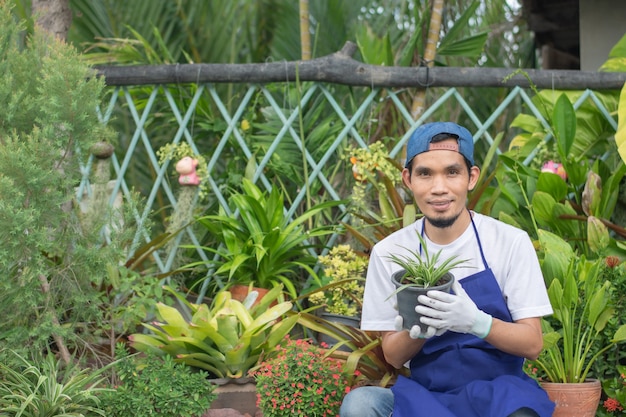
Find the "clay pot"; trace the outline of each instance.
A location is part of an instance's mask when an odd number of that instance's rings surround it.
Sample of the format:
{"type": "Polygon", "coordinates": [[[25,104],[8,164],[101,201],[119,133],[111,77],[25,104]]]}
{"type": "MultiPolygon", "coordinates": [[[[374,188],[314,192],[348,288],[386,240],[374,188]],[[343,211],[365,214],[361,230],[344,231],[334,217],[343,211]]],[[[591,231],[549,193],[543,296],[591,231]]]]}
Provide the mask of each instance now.
{"type": "Polygon", "coordinates": [[[600,381],[596,379],[590,379],[582,383],[563,383],[541,382],[541,386],[547,393],[550,399],[556,403],[556,407],[552,417],[594,417],[596,414],[596,410],[599,404],[602,391],[602,387],[600,381]]]}
{"type": "MultiPolygon", "coordinates": [[[[228,290],[231,294],[233,299],[238,301],[243,302],[246,297],[250,291],[250,287],[247,285],[241,285],[237,284],[229,287],[228,290]]],[[[254,287],[251,289],[258,292],[258,296],[256,300],[253,304],[253,306],[257,305],[261,299],[269,290],[269,289],[254,287]]]]}
{"type": "MultiPolygon", "coordinates": [[[[432,290],[444,291],[449,293],[455,278],[451,273],[446,273],[441,279],[442,284],[426,288],[420,287],[407,287],[397,293],[397,304],[399,315],[403,317],[403,328],[409,330],[416,325],[420,327],[423,334],[427,331],[427,326],[420,322],[421,314],[416,313],[415,308],[418,304],[417,300],[418,296],[432,290]]],[[[392,275],[392,283],[398,288],[402,286],[401,280],[407,271],[401,269],[392,275]]]]}

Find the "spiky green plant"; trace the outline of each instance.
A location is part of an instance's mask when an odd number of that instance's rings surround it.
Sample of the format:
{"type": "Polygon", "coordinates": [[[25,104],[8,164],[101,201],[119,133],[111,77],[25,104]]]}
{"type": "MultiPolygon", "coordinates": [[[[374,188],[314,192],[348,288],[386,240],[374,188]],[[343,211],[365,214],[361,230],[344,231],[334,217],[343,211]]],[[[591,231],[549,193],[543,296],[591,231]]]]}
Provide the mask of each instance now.
{"type": "Polygon", "coordinates": [[[140,351],[172,356],[178,362],[211,372],[216,377],[239,378],[245,376],[248,370],[254,366],[276,347],[293,328],[298,320],[299,314],[288,314],[294,305],[288,301],[282,301],[282,286],[277,286],[263,296],[255,306],[249,297],[243,302],[233,299],[228,291],[221,291],[216,294],[210,307],[205,304],[194,304],[187,301],[184,296],[171,288],[165,287],[177,297],[191,317],[189,318],[179,309],[159,303],[157,313],[157,322],[143,324],[152,333],[148,334],[139,333],[131,335],[129,339],[134,348],[140,351]]]}
{"type": "Polygon", "coordinates": [[[428,248],[424,239],[419,232],[415,232],[420,242],[421,251],[417,249],[411,249],[401,246],[409,254],[392,254],[387,257],[406,271],[401,280],[402,284],[392,295],[408,287],[420,287],[427,288],[436,285],[440,279],[454,268],[467,263],[467,260],[459,260],[457,256],[453,256],[440,261],[441,251],[434,253],[429,252],[428,248]]]}
{"type": "Polygon", "coordinates": [[[107,390],[100,385],[105,379],[103,373],[107,368],[102,368],[98,370],[71,368],[62,369],[62,365],[53,354],[47,354],[41,362],[31,361],[15,352],[5,350],[0,353],[4,359],[0,363],[0,416],[29,417],[39,417],[52,416],[63,417],[106,416],[104,410],[99,407],[100,401],[97,394],[107,390]]]}

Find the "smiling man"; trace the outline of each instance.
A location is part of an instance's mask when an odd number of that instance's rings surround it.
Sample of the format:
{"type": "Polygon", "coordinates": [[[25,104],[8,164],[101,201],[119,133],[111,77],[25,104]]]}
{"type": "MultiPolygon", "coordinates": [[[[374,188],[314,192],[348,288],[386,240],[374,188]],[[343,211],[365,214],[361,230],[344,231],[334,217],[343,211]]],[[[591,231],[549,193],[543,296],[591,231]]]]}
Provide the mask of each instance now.
{"type": "Polygon", "coordinates": [[[392,388],[364,387],[353,390],[344,398],[340,417],[389,417],[393,411],[393,417],[550,417],[555,407],[537,383],[523,372],[523,358],[536,359],[543,346],[540,322],[542,316],[552,313],[539,263],[532,243],[526,232],[466,208],[467,195],[476,185],[481,170],[474,164],[472,135],[467,129],[451,122],[436,122],[419,126],[411,136],[407,145],[407,161],[402,174],[404,184],[410,189],[422,216],[418,221],[390,235],[375,245],[371,253],[364,293],[361,329],[383,332],[383,349],[386,360],[397,368],[410,366],[410,378],[400,377],[392,388]],[[408,330],[402,330],[402,320],[395,307],[395,297],[389,297],[395,290],[390,276],[400,268],[388,256],[410,250],[422,252],[416,232],[422,235],[431,254],[441,251],[440,259],[456,256],[470,261],[452,271],[456,279],[451,295],[436,290],[419,297],[416,311],[424,315],[420,320],[429,327],[423,334],[418,325],[408,330]]]}

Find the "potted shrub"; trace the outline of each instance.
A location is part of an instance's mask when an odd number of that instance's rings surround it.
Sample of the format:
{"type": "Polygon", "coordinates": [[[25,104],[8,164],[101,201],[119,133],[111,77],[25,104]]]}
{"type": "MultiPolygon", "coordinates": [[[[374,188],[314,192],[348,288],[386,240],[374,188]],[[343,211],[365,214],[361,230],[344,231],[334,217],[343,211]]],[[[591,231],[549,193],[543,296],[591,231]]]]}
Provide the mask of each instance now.
{"type": "MultiPolygon", "coordinates": [[[[341,244],[332,248],[328,254],[318,258],[319,262],[323,269],[321,276],[313,290],[299,298],[307,298],[311,305],[319,307],[316,313],[325,319],[352,327],[359,327],[362,302],[364,276],[368,261],[366,257],[358,254],[347,244],[341,244]]],[[[338,340],[323,333],[317,335],[318,341],[333,346],[338,340]]]]}
{"type": "Polygon", "coordinates": [[[542,267],[548,286],[548,293],[555,315],[542,319],[542,326],[544,333],[544,349],[539,358],[529,363],[538,370],[542,386],[556,403],[555,416],[594,416],[601,394],[601,381],[592,377],[590,373],[594,364],[606,352],[616,344],[626,340],[626,325],[621,325],[608,343],[603,344],[603,332],[609,321],[617,315],[611,303],[611,282],[602,278],[607,266],[603,258],[592,260],[576,254],[568,243],[561,238],[544,230],[539,230],[538,234],[541,247],[544,253],[542,267]],[[577,401],[569,400],[565,393],[573,393],[577,401]],[[588,393],[591,397],[583,397],[581,390],[588,393]]]}
{"type": "Polygon", "coordinates": [[[328,352],[313,344],[305,339],[291,339],[287,336],[285,344],[276,347],[276,353],[271,359],[264,361],[249,374],[255,378],[257,386],[257,404],[261,410],[264,417],[290,417],[294,415],[337,416],[344,396],[350,389],[350,377],[343,368],[343,362],[328,356],[328,352]]]}
{"type": "Polygon", "coordinates": [[[388,258],[403,268],[392,274],[392,281],[396,287],[396,291],[391,296],[396,295],[399,314],[403,319],[403,328],[410,330],[414,326],[419,326],[423,332],[427,332],[426,326],[419,319],[421,315],[416,312],[415,308],[418,303],[417,297],[431,290],[436,290],[449,292],[454,281],[454,276],[450,271],[454,268],[464,264],[468,260],[459,260],[456,256],[440,260],[441,251],[434,253],[429,252],[425,241],[419,232],[416,232],[422,250],[403,247],[407,252],[403,254],[391,254],[388,258]]]}
{"type": "Polygon", "coordinates": [[[284,211],[284,197],[275,186],[269,194],[263,192],[251,181],[244,178],[242,184],[242,192],[233,194],[229,201],[232,209],[230,213],[220,206],[219,214],[200,217],[197,221],[207,230],[210,239],[214,239],[213,246],[206,245],[199,248],[205,251],[210,259],[189,264],[188,268],[201,266],[208,268],[211,277],[216,283],[223,282],[229,287],[240,284],[247,288],[250,284],[263,289],[270,289],[279,284],[283,285],[292,298],[297,298],[298,290],[296,286],[298,274],[303,271],[312,275],[318,258],[308,250],[314,247],[316,238],[332,233],[332,227],[323,226],[306,229],[303,224],[327,209],[339,205],[340,201],[329,201],[315,206],[292,220],[284,211]]]}
{"type": "Polygon", "coordinates": [[[323,273],[319,281],[320,286],[308,294],[308,300],[314,305],[322,306],[325,313],[336,316],[357,317],[357,323],[360,316],[363,291],[363,276],[366,270],[368,262],[367,258],[358,254],[347,244],[342,244],[332,248],[327,255],[321,256],[317,259],[323,268],[323,273]]]}

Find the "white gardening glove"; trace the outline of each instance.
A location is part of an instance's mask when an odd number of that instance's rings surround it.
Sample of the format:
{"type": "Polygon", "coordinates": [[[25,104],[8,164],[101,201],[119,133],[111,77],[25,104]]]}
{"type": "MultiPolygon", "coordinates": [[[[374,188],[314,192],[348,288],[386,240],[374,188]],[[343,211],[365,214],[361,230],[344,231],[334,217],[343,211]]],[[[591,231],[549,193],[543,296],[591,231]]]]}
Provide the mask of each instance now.
{"type": "Polygon", "coordinates": [[[459,283],[455,280],[452,287],[455,294],[451,294],[440,291],[428,291],[426,295],[419,296],[418,301],[422,304],[416,307],[417,312],[424,315],[420,320],[424,324],[431,326],[437,329],[443,329],[461,333],[469,333],[481,338],[485,338],[490,333],[492,322],[492,316],[478,309],[478,308],[459,283]]]}
{"type": "MultiPolygon", "coordinates": [[[[429,325],[426,332],[422,334],[420,326],[415,325],[410,328],[409,332],[409,336],[413,339],[428,339],[441,334],[446,330],[439,330],[429,325]]],[[[403,328],[403,317],[399,315],[395,318],[394,326],[395,330],[398,331],[407,330],[403,328]]]]}

